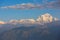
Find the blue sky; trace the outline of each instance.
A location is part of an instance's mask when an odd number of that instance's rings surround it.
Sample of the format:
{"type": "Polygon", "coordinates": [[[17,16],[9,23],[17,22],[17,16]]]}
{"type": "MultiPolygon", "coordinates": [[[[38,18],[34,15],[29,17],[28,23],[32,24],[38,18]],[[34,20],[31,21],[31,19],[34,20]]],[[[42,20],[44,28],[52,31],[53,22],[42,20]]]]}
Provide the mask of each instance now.
{"type": "Polygon", "coordinates": [[[39,16],[46,13],[50,13],[52,16],[60,18],[60,9],[59,8],[60,6],[57,4],[55,4],[53,8],[50,8],[49,4],[48,7],[45,7],[46,6],[45,3],[54,2],[55,1],[56,2],[56,0],[44,0],[42,1],[42,0],[0,0],[0,7],[4,7],[4,6],[11,6],[11,5],[22,4],[22,3],[33,3],[33,4],[41,4],[41,5],[45,5],[44,8],[34,8],[34,9],[15,9],[15,8],[9,8],[7,9],[7,8],[0,8],[0,20],[7,21],[12,19],[17,19],[18,21],[19,19],[27,19],[28,18],[29,19],[29,18],[33,18],[36,19],[39,16]],[[55,5],[57,5],[57,6],[55,6],[55,5]],[[59,6],[59,7],[58,6],[59,6]],[[56,7],[56,8],[55,8],[56,7]]]}

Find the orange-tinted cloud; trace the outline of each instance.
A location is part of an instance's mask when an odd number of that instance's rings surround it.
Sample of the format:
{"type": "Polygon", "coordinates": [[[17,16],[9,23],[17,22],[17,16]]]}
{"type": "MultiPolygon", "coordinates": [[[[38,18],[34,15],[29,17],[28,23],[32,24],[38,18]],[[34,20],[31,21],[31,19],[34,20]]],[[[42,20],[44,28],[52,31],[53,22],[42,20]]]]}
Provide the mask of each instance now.
{"type": "Polygon", "coordinates": [[[0,24],[5,24],[5,22],[1,21],[0,20],[0,24]]]}

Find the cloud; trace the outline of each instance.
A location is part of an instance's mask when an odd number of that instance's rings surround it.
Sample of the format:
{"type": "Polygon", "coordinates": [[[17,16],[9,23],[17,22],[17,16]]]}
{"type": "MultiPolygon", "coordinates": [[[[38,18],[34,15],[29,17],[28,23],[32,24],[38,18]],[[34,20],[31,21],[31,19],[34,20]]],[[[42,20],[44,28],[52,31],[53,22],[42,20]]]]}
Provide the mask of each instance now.
{"type": "Polygon", "coordinates": [[[59,20],[60,20],[60,19],[56,18],[53,19],[57,21],[59,20]]]}
{"type": "Polygon", "coordinates": [[[60,0],[54,0],[56,1],[47,2],[46,6],[47,8],[51,8],[58,9],[56,8],[60,9],[60,0]]]}
{"type": "Polygon", "coordinates": [[[1,8],[9,8],[6,6],[2,7],[0,7],[1,8]]]}
{"type": "Polygon", "coordinates": [[[57,3],[56,1],[54,5],[56,8],[60,8],[60,1],[57,1],[57,3]]]}
{"type": "Polygon", "coordinates": [[[21,3],[23,4],[19,4],[8,6],[0,7],[1,8],[7,8],[18,9],[29,9],[38,8],[42,8],[43,6],[39,4],[27,3],[21,3]]]}
{"type": "MultiPolygon", "coordinates": [[[[49,2],[47,1],[49,0],[42,0],[42,1],[41,5],[40,3],[24,3],[13,5],[8,6],[4,6],[0,7],[0,8],[11,9],[30,9],[37,8],[41,9],[46,8],[57,8],[55,9],[59,8],[60,10],[60,0],[53,0],[49,2]]],[[[33,0],[35,1],[37,0],[33,0]]]]}
{"type": "Polygon", "coordinates": [[[5,22],[1,21],[0,20],[0,24],[5,24],[5,22]]]}
{"type": "Polygon", "coordinates": [[[55,1],[47,2],[46,2],[43,4],[37,4],[29,3],[25,3],[13,5],[1,7],[0,8],[11,9],[32,9],[37,8],[41,9],[46,8],[60,8],[60,0],[55,1]]]}

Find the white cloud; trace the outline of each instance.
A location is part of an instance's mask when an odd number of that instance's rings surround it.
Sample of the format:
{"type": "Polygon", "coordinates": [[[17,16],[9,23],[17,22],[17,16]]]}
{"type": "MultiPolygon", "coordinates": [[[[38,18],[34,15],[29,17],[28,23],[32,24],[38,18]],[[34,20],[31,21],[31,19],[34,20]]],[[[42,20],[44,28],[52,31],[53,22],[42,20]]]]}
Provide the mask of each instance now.
{"type": "Polygon", "coordinates": [[[60,19],[56,18],[53,19],[56,21],[60,20],[60,19]]]}
{"type": "Polygon", "coordinates": [[[8,6],[4,6],[0,7],[1,8],[5,8],[18,9],[28,9],[39,8],[39,9],[46,8],[60,8],[60,0],[56,0],[58,1],[54,0],[56,1],[46,2],[49,0],[43,0],[44,3],[43,4],[39,4],[29,3],[24,3],[13,5],[8,6]]]}
{"type": "Polygon", "coordinates": [[[42,8],[43,6],[39,4],[27,3],[21,3],[23,4],[19,4],[8,6],[0,7],[1,8],[7,8],[18,9],[27,9],[38,8],[42,8]]]}
{"type": "Polygon", "coordinates": [[[2,7],[0,7],[1,8],[9,8],[6,6],[2,7]]]}

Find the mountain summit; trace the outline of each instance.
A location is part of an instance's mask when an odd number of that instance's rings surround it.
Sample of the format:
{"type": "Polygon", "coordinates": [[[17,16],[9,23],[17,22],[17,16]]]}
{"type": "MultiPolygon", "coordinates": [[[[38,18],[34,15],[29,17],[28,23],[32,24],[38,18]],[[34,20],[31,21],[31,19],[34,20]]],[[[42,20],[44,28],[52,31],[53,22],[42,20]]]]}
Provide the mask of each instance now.
{"type": "Polygon", "coordinates": [[[59,19],[55,18],[48,13],[47,13],[45,14],[44,14],[38,17],[37,21],[41,23],[47,23],[51,22],[56,21],[59,19]]]}

